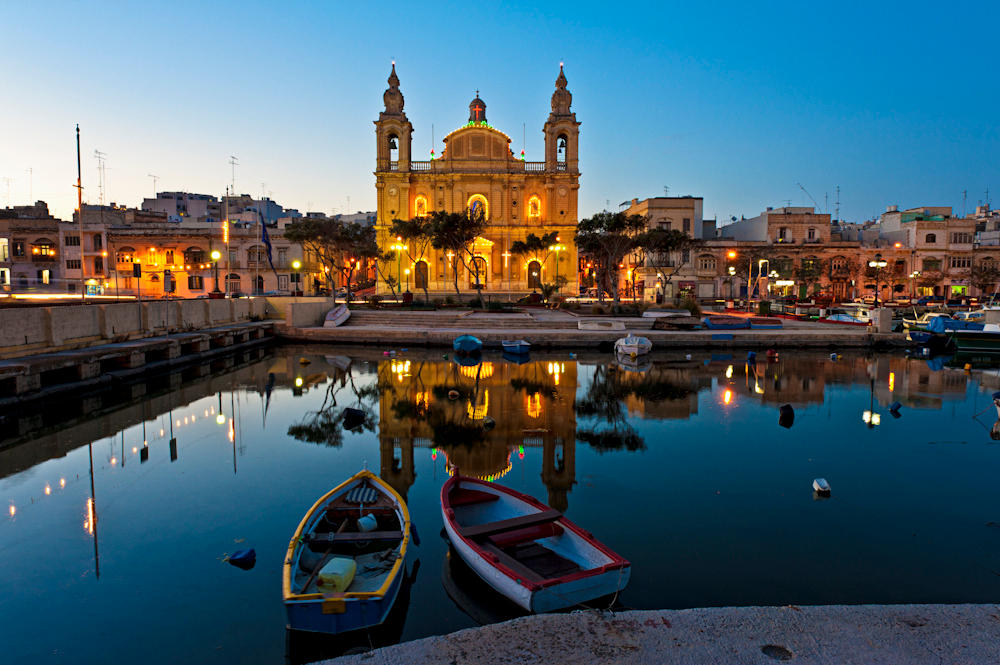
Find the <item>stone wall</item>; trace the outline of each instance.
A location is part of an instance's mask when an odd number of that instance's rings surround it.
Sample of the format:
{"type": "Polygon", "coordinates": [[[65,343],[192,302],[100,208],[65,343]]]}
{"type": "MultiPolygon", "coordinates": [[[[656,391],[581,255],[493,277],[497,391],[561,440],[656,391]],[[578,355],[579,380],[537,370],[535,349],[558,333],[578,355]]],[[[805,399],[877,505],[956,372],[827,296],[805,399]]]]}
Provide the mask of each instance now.
{"type": "MultiPolygon", "coordinates": [[[[0,309],[0,358],[9,358],[60,350],[85,347],[108,342],[156,336],[171,332],[181,332],[238,322],[266,318],[267,307],[264,298],[245,298],[241,299],[156,301],[103,304],[69,305],[49,307],[0,309]]],[[[323,314],[331,307],[324,305],[323,314]]]]}

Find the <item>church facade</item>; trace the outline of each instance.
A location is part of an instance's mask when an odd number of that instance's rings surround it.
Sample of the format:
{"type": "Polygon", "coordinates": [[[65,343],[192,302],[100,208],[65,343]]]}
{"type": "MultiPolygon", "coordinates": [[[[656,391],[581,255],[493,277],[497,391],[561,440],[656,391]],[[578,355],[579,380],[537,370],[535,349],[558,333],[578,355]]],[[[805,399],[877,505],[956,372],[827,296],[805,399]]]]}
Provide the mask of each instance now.
{"type": "MultiPolygon", "coordinates": [[[[443,154],[425,161],[413,159],[412,143],[413,128],[404,111],[404,102],[394,64],[384,96],[384,109],[375,123],[376,135],[377,242],[381,251],[396,251],[396,259],[384,265],[382,271],[397,278],[402,291],[426,291],[439,296],[454,294],[453,266],[457,264],[459,285],[462,295],[472,293],[478,276],[484,295],[522,295],[566,279],[559,293],[572,296],[578,294],[577,253],[574,239],[578,218],[577,198],[579,183],[578,152],[579,123],[571,109],[572,97],[561,65],[552,98],[551,112],[544,125],[545,161],[529,162],[513,154],[510,137],[488,124],[485,103],[477,96],[469,105],[469,122],[445,136],[443,154]],[[485,231],[472,243],[472,256],[459,257],[429,245],[421,253],[391,233],[393,220],[425,216],[434,211],[460,212],[465,209],[482,211],[488,221],[485,231]],[[557,240],[543,248],[520,254],[511,251],[512,245],[532,234],[540,237],[555,232],[557,240]]],[[[388,295],[392,292],[384,280],[378,279],[377,294],[388,295]]]]}

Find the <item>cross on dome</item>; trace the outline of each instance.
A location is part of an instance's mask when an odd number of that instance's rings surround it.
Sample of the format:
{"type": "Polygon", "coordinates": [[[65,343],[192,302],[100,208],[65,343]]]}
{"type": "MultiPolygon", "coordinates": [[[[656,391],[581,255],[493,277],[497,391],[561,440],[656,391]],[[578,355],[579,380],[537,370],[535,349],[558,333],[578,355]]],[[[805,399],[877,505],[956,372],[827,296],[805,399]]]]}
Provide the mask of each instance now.
{"type": "Polygon", "coordinates": [[[486,105],[479,97],[479,91],[477,88],[476,92],[476,96],[469,106],[470,111],[469,122],[482,123],[486,123],[486,105]]]}

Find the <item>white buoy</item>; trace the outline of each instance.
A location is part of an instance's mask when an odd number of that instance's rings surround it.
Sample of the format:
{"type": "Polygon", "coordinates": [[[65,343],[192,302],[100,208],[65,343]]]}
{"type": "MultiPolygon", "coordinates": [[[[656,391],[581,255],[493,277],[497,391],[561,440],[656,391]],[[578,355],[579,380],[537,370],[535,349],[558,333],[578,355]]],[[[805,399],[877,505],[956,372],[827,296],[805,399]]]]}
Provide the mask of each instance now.
{"type": "Polygon", "coordinates": [[[824,478],[815,478],[812,485],[814,490],[821,495],[828,495],[832,492],[828,481],[824,478]]]}

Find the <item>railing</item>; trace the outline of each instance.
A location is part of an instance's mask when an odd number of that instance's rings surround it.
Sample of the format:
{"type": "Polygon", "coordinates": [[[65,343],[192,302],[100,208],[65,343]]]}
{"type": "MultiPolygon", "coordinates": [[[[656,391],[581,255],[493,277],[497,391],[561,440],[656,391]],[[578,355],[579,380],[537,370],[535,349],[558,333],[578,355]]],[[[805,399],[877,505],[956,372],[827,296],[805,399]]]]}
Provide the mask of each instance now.
{"type": "Polygon", "coordinates": [[[562,172],[566,172],[568,170],[567,165],[565,162],[558,162],[556,165],[556,171],[562,172]]]}
{"type": "Polygon", "coordinates": [[[397,161],[390,161],[389,164],[389,170],[392,171],[398,171],[399,169],[399,162],[397,161]]]}
{"type": "Polygon", "coordinates": [[[527,172],[545,172],[545,162],[523,162],[524,166],[524,170],[527,172]]]}
{"type": "Polygon", "coordinates": [[[432,170],[432,161],[410,161],[410,171],[428,171],[432,170]]]}

